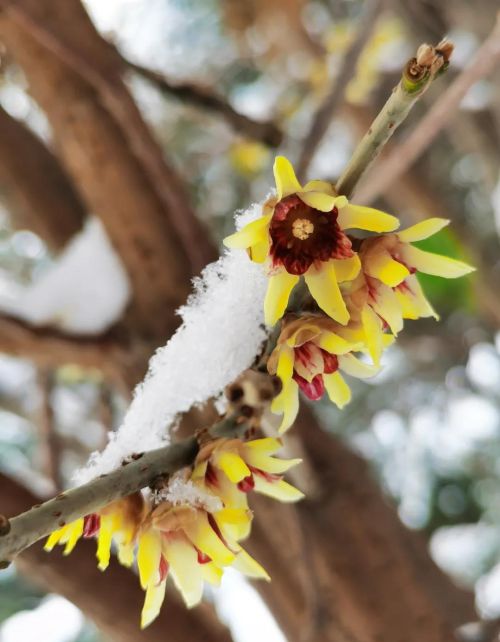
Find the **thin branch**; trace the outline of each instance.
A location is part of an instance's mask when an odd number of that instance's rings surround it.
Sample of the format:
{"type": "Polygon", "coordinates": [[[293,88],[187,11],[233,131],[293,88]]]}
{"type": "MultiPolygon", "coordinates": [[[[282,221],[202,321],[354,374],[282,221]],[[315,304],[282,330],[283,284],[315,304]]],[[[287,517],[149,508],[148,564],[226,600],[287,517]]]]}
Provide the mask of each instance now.
{"type": "MultiPolygon", "coordinates": [[[[88,514],[98,511],[102,507],[151,485],[157,480],[171,474],[192,463],[198,451],[198,440],[193,437],[168,446],[135,455],[120,468],[108,474],[101,475],[97,478],[85,484],[60,494],[54,498],[10,520],[0,516],[0,568],[7,566],[17,554],[60,527],[88,514]]],[[[212,437],[237,436],[248,427],[248,418],[238,413],[222,418],[207,431],[212,437]]]]}
{"type": "Polygon", "coordinates": [[[378,155],[399,125],[405,120],[413,106],[429,87],[435,77],[446,68],[453,49],[451,42],[444,40],[435,47],[427,45],[420,45],[416,56],[407,63],[403,71],[401,79],[388,100],[355,150],[351,159],[337,183],[336,188],[338,193],[350,196],[361,177],[378,155]]]}
{"type": "Polygon", "coordinates": [[[369,203],[381,196],[390,185],[396,182],[399,177],[409,169],[428,147],[442,129],[448,125],[453,115],[459,108],[462,100],[472,86],[479,80],[490,74],[497,68],[500,57],[500,13],[493,28],[488,37],[477,51],[471,62],[458,76],[442,95],[405,140],[394,149],[390,155],[379,164],[375,170],[370,173],[366,180],[357,191],[357,199],[363,203],[369,203]]]}
{"type": "Polygon", "coordinates": [[[52,404],[52,394],[54,382],[54,373],[52,368],[39,368],[38,373],[38,385],[41,397],[40,402],[39,415],[37,424],[39,439],[39,450],[43,473],[50,479],[53,485],[53,492],[59,492],[62,488],[62,483],[60,471],[60,466],[61,444],[55,426],[55,419],[52,404]]]}
{"type": "Polygon", "coordinates": [[[179,83],[171,80],[157,71],[144,67],[121,56],[123,63],[133,71],[152,83],[163,95],[176,98],[195,107],[212,113],[221,116],[234,130],[274,148],[281,144],[283,137],[283,133],[275,123],[257,121],[236,111],[224,98],[207,87],[202,86],[192,83],[179,83]]]}
{"type": "Polygon", "coordinates": [[[357,33],[343,59],[341,69],[324,101],[313,117],[310,129],[304,141],[297,168],[299,179],[305,179],[310,164],[322,140],[337,112],[342,105],[347,87],[355,74],[359,58],[370,36],[375,24],[377,16],[383,4],[383,0],[369,0],[364,9],[359,21],[357,33]]]}

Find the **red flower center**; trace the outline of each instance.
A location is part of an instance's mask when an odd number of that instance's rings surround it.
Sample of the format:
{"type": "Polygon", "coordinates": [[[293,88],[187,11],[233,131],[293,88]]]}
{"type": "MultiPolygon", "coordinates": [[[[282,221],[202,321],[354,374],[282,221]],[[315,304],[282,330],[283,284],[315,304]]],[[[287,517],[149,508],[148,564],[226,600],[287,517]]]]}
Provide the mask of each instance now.
{"type": "Polygon", "coordinates": [[[312,342],[307,342],[294,350],[295,364],[293,378],[307,397],[314,401],[321,398],[325,390],[323,376],[325,374],[330,374],[334,372],[338,369],[338,359],[336,355],[332,354],[321,348],[312,342]]]}
{"type": "Polygon", "coordinates": [[[322,212],[304,203],[297,195],[293,194],[279,201],[275,207],[270,226],[271,246],[271,254],[274,265],[283,265],[288,273],[298,275],[304,274],[315,261],[325,262],[332,258],[343,259],[353,257],[352,243],[345,233],[341,230],[337,222],[338,212],[335,207],[329,212],[322,212]]]}
{"type": "Polygon", "coordinates": [[[93,513],[87,515],[84,517],[83,534],[83,538],[90,538],[99,533],[100,525],[100,515],[93,513]]]}

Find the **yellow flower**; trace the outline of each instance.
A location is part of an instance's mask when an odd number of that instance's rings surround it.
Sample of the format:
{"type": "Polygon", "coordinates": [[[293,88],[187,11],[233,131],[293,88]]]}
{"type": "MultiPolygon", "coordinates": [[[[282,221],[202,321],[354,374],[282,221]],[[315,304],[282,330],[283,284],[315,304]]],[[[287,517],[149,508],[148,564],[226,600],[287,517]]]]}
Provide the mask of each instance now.
{"type": "Polygon", "coordinates": [[[365,240],[362,245],[361,256],[364,272],[369,276],[377,279],[386,285],[394,288],[417,271],[446,278],[457,278],[472,272],[474,268],[461,261],[422,250],[410,244],[425,239],[433,235],[449,224],[449,220],[438,218],[431,218],[420,222],[400,232],[365,240]]]}
{"type": "Polygon", "coordinates": [[[51,551],[56,544],[65,544],[64,555],[68,555],[81,537],[88,538],[97,536],[97,555],[99,569],[104,570],[109,566],[112,541],[117,547],[119,562],[126,566],[131,566],[134,559],[134,547],[136,535],[144,515],[144,502],[141,493],[134,494],[112,503],[97,513],[90,514],[65,525],[50,535],[44,547],[46,551],[51,551]]]}
{"type": "Polygon", "coordinates": [[[345,231],[354,228],[376,232],[387,232],[395,230],[399,225],[398,218],[371,208],[349,204],[347,197],[337,195],[330,183],[316,180],[301,186],[289,161],[282,156],[275,158],[274,173],[276,184],[276,196],[268,200],[263,208],[263,215],[224,240],[227,247],[247,249],[252,260],[261,263],[267,262],[270,278],[264,306],[266,324],[273,325],[284,315],[292,291],[302,275],[311,294],[321,309],[332,318],[342,324],[347,324],[349,315],[339,287],[339,282],[355,279],[360,269],[359,258],[352,248],[352,243],[345,231]]]}
{"type": "Polygon", "coordinates": [[[358,378],[364,378],[372,376],[378,372],[378,367],[360,361],[351,352],[363,350],[364,345],[359,339],[361,335],[358,331],[343,328],[326,317],[310,316],[296,319],[285,324],[278,340],[277,345],[268,362],[268,369],[271,374],[277,374],[282,383],[282,390],[272,403],[271,410],[278,414],[283,414],[280,432],[287,430],[293,423],[297,415],[299,406],[299,388],[312,400],[317,400],[322,397],[325,389],[331,401],[341,408],[351,400],[351,392],[340,371],[358,378]],[[348,339],[342,336],[344,332],[351,335],[348,339]]]}
{"type": "Polygon", "coordinates": [[[145,522],[138,539],[137,560],[141,585],[146,593],[141,619],[141,628],[147,627],[157,616],[164,600],[167,575],[171,575],[187,606],[192,608],[202,600],[204,581],[218,586],[225,567],[232,566],[249,577],[269,580],[267,573],[239,544],[239,540],[248,535],[252,517],[250,511],[243,509],[222,509],[211,514],[204,509],[188,505],[174,506],[167,502],[156,507],[145,522]]]}
{"type": "Polygon", "coordinates": [[[209,491],[216,492],[226,507],[237,507],[246,506],[246,493],[252,490],[285,502],[294,502],[303,498],[303,493],[282,479],[282,474],[299,463],[301,459],[283,460],[272,456],[283,446],[279,440],[272,438],[264,438],[245,442],[239,439],[219,439],[205,445],[198,455],[192,479],[201,482],[209,491]]]}

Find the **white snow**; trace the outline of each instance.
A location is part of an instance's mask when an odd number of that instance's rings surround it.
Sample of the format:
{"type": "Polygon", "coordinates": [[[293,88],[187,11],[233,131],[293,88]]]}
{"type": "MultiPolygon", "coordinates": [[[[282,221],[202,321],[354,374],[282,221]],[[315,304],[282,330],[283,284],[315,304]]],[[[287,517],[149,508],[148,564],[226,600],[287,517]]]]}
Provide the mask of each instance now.
{"type": "MultiPolygon", "coordinates": [[[[166,345],[158,350],[150,361],[148,374],[143,382],[137,386],[132,403],[119,430],[111,435],[109,443],[102,453],[94,453],[87,466],[76,474],[76,483],[83,483],[94,477],[118,467],[123,459],[135,452],[144,452],[169,443],[169,431],[179,414],[216,396],[244,370],[251,365],[267,334],[263,318],[263,302],[268,281],[261,266],[251,262],[244,250],[227,251],[218,261],[208,266],[194,282],[194,291],[186,305],[179,310],[183,323],[166,345]]],[[[262,205],[256,204],[236,219],[239,227],[261,215],[262,205]]]]}
{"type": "Polygon", "coordinates": [[[203,508],[211,513],[217,512],[224,507],[220,498],[209,493],[193,483],[192,481],[184,479],[183,471],[180,471],[173,475],[169,481],[167,488],[158,494],[161,498],[173,504],[174,506],[187,504],[194,507],[203,508]]]}
{"type": "Polygon", "coordinates": [[[0,311],[27,321],[35,325],[52,325],[71,333],[94,334],[101,333],[121,317],[130,295],[130,289],[127,275],[105,232],[99,219],[90,219],[82,230],[68,245],[58,259],[31,284],[27,286],[12,284],[12,282],[0,283],[0,311]]]}

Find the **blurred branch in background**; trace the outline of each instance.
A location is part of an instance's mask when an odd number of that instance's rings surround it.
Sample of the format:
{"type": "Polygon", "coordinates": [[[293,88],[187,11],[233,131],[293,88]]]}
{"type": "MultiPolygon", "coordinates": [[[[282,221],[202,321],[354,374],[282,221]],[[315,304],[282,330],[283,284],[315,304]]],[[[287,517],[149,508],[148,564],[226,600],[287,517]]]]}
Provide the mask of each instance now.
{"type": "Polygon", "coordinates": [[[309,166],[316,151],[336,114],[345,100],[345,92],[355,73],[359,58],[363,51],[375,25],[377,17],[383,6],[383,0],[368,0],[363,8],[362,14],[359,19],[356,34],[342,61],[342,65],[324,101],[313,116],[310,128],[304,139],[298,162],[297,173],[300,180],[305,180],[309,166]]]}
{"type": "Polygon", "coordinates": [[[52,398],[54,383],[54,373],[52,368],[38,368],[38,382],[40,397],[40,404],[38,420],[36,424],[38,428],[38,457],[40,462],[42,473],[52,482],[54,494],[62,490],[62,483],[60,466],[61,462],[61,443],[58,436],[55,421],[52,398]]]}
{"type": "Polygon", "coordinates": [[[227,100],[207,87],[190,83],[175,82],[158,72],[128,60],[122,56],[122,61],[131,70],[147,80],[159,90],[165,97],[173,97],[199,109],[217,115],[227,122],[238,133],[261,142],[271,147],[278,147],[283,139],[283,134],[278,126],[272,122],[260,122],[236,111],[227,100]]]}
{"type": "Polygon", "coordinates": [[[423,117],[421,121],[406,138],[402,143],[398,144],[387,157],[380,162],[377,166],[365,179],[356,190],[356,196],[361,202],[369,204],[379,197],[409,169],[422,153],[426,151],[440,131],[445,127],[450,125],[450,121],[460,106],[461,102],[469,90],[474,84],[497,68],[500,57],[500,15],[490,34],[478,50],[469,64],[459,75],[423,117]]]}

